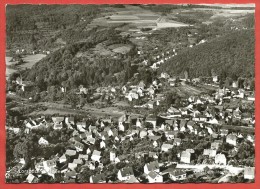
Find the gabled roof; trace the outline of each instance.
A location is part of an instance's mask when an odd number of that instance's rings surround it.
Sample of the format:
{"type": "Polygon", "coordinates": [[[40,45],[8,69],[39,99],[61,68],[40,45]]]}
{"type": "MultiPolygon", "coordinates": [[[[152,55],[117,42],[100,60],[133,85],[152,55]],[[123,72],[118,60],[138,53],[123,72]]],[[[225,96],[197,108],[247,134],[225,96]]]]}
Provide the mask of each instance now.
{"type": "Polygon", "coordinates": [[[52,117],[53,122],[59,123],[63,121],[64,121],[64,117],[52,117]]]}
{"type": "Polygon", "coordinates": [[[148,171],[153,171],[159,169],[159,163],[156,161],[146,164],[148,171]]]}
{"type": "Polygon", "coordinates": [[[94,150],[92,154],[93,157],[93,155],[100,156],[101,156],[101,152],[96,150],[94,150]]]}
{"type": "Polygon", "coordinates": [[[179,138],[174,138],[174,143],[181,143],[181,139],[179,138]]]}
{"type": "Polygon", "coordinates": [[[50,159],[52,160],[48,160],[47,159],[46,164],[48,167],[52,167],[56,166],[56,160],[54,159],[50,159]]]}
{"type": "Polygon", "coordinates": [[[220,153],[216,155],[215,158],[216,159],[226,159],[226,156],[223,154],[220,153]]]}
{"type": "Polygon", "coordinates": [[[149,138],[150,139],[154,141],[155,141],[161,138],[161,136],[148,136],[149,138]]]}
{"type": "Polygon", "coordinates": [[[79,125],[86,126],[86,122],[77,122],[76,125],[79,125]]]}
{"type": "Polygon", "coordinates": [[[77,171],[72,170],[74,171],[69,171],[65,173],[65,177],[75,177],[77,173],[75,172],[77,171]]]}
{"type": "Polygon", "coordinates": [[[96,175],[92,176],[91,175],[93,182],[93,183],[97,183],[101,182],[106,181],[105,174],[103,173],[99,174],[96,175]]]}
{"type": "Polygon", "coordinates": [[[227,135],[226,139],[233,140],[237,140],[237,136],[234,134],[230,134],[228,135],[227,135]]]}
{"type": "Polygon", "coordinates": [[[76,155],[76,151],[75,150],[71,150],[67,149],[65,153],[65,154],[69,156],[73,156],[76,155]]]}
{"type": "Polygon", "coordinates": [[[190,158],[191,155],[192,154],[186,151],[184,151],[181,153],[181,157],[185,157],[190,158]]]}
{"type": "Polygon", "coordinates": [[[138,181],[137,179],[134,175],[130,175],[130,178],[125,182],[128,183],[139,183],[139,179],[138,181]]]}
{"type": "Polygon", "coordinates": [[[126,168],[122,168],[121,171],[120,169],[122,177],[131,176],[129,175],[134,175],[132,167],[124,167],[126,168]]]}
{"type": "Polygon", "coordinates": [[[178,176],[186,174],[183,170],[179,169],[176,169],[168,173],[174,176],[178,176]]]}
{"type": "Polygon", "coordinates": [[[73,162],[75,164],[83,164],[83,163],[82,159],[74,159],[73,162]]]}
{"type": "Polygon", "coordinates": [[[195,124],[195,122],[193,121],[188,121],[187,125],[194,126],[195,124]]]}
{"type": "Polygon", "coordinates": [[[183,119],[182,119],[180,123],[180,127],[184,127],[185,126],[187,121],[183,119]]]}
{"type": "Polygon", "coordinates": [[[164,143],[165,144],[162,144],[161,148],[170,148],[168,149],[173,148],[173,145],[172,144],[168,144],[164,143]]]}
{"type": "Polygon", "coordinates": [[[145,121],[157,121],[157,118],[155,117],[148,116],[150,117],[147,117],[145,121]]]}
{"type": "Polygon", "coordinates": [[[152,171],[147,175],[153,179],[155,179],[159,174],[153,171],[152,171]]]}
{"type": "Polygon", "coordinates": [[[165,123],[171,125],[173,125],[174,120],[165,120],[165,123]]]}

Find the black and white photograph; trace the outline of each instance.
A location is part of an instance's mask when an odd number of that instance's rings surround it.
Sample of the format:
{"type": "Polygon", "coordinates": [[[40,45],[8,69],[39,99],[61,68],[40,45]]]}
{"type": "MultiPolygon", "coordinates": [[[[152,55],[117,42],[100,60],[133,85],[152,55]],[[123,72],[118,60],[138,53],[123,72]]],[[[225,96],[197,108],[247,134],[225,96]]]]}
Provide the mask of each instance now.
{"type": "Polygon", "coordinates": [[[6,9],[6,50],[5,54],[6,74],[6,164],[5,183],[11,183],[152,183],[255,183],[255,4],[72,4],[54,5],[42,4],[7,4],[6,9]]]}

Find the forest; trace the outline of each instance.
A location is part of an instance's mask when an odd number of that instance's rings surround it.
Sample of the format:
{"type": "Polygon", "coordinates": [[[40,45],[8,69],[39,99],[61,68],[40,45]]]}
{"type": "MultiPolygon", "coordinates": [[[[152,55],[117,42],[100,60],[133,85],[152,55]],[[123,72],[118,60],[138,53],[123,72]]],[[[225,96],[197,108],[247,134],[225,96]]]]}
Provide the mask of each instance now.
{"type": "MultiPolygon", "coordinates": [[[[69,30],[77,25],[80,29],[82,25],[86,26],[96,15],[100,13],[100,6],[94,5],[74,5],[70,6],[64,5],[55,5],[51,6],[45,5],[18,5],[8,5],[6,13],[7,22],[6,26],[7,38],[7,48],[18,48],[33,49],[53,48],[57,47],[56,41],[60,36],[67,43],[67,30],[69,30]],[[86,21],[82,22],[82,17],[86,21]]],[[[78,40],[81,38],[77,38],[78,40]]]]}
{"type": "Polygon", "coordinates": [[[236,80],[239,77],[244,77],[249,78],[254,77],[254,48],[255,44],[254,39],[254,30],[243,30],[241,31],[235,31],[231,33],[221,37],[215,39],[210,42],[198,45],[191,48],[187,48],[182,51],[176,56],[161,66],[159,70],[159,73],[163,72],[168,69],[169,74],[178,75],[187,70],[191,78],[202,76],[211,76],[211,70],[214,69],[216,74],[221,75],[224,79],[228,76],[236,80]]]}

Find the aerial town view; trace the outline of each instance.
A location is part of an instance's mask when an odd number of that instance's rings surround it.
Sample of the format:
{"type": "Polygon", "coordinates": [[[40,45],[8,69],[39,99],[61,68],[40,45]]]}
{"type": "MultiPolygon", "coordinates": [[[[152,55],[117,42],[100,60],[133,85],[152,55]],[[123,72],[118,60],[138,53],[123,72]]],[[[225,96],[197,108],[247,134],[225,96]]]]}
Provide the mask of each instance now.
{"type": "Polygon", "coordinates": [[[6,171],[5,175],[6,183],[234,183],[255,183],[255,178],[255,33],[254,4],[180,4],[158,5],[154,4],[68,5],[23,5],[6,5],[6,171]]]}

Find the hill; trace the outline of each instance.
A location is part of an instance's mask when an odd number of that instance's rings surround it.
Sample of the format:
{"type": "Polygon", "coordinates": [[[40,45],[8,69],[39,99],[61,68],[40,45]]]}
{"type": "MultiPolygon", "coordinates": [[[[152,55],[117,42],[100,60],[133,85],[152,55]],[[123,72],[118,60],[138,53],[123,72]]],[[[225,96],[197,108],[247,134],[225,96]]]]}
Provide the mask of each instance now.
{"type": "Polygon", "coordinates": [[[223,76],[224,79],[227,76],[231,77],[235,79],[238,77],[254,77],[254,46],[255,48],[254,30],[243,30],[241,31],[235,31],[231,33],[221,37],[215,39],[207,43],[202,44],[195,46],[192,48],[187,48],[182,51],[176,56],[169,61],[162,65],[158,71],[159,73],[167,71],[170,74],[175,75],[179,75],[185,72],[183,71],[188,71],[190,77],[211,76],[212,71],[219,75],[223,76]]]}
{"type": "MultiPolygon", "coordinates": [[[[6,8],[6,15],[7,21],[6,25],[7,39],[7,48],[13,49],[17,48],[32,49],[41,49],[48,48],[46,49],[54,48],[58,47],[69,41],[68,40],[65,32],[73,28],[81,28],[87,25],[94,17],[100,13],[100,6],[94,5],[51,5],[53,6],[45,5],[8,5],[6,8]]],[[[78,34],[83,30],[79,30],[78,34]]]]}

